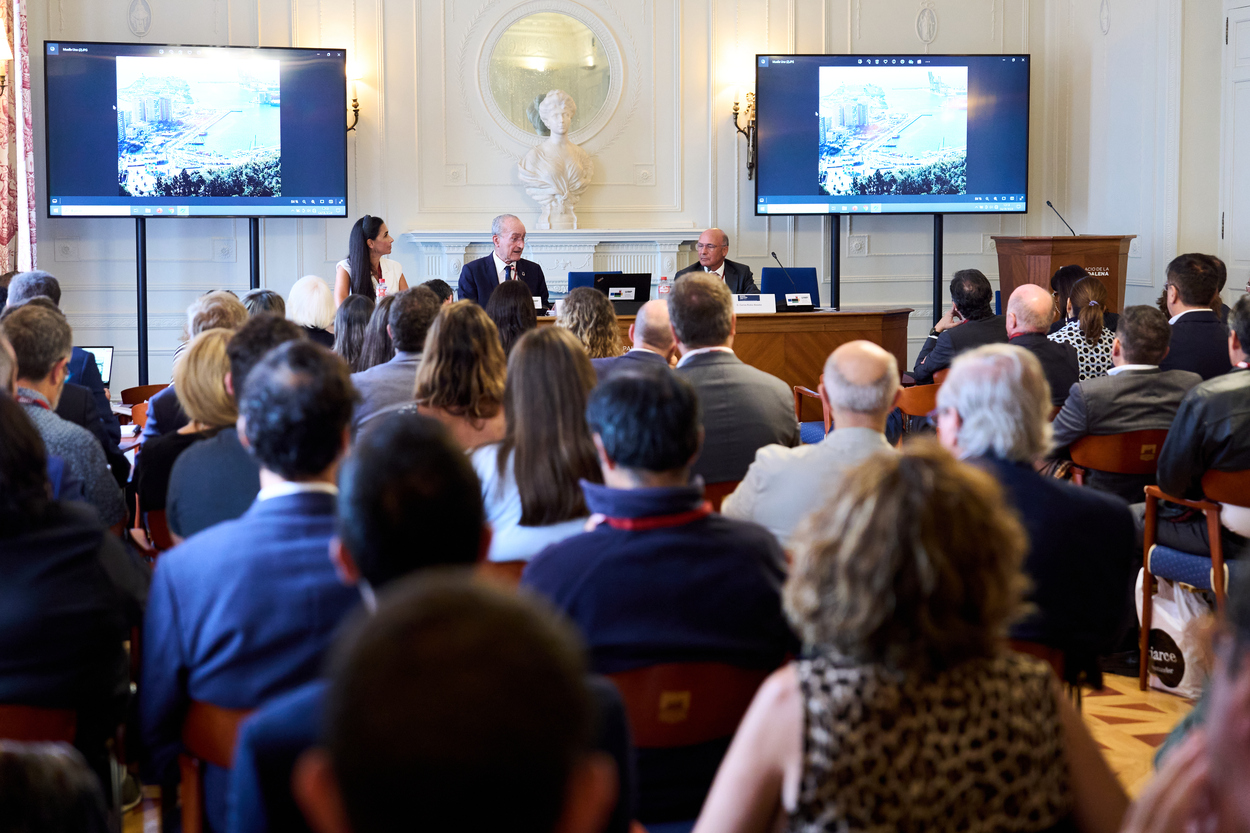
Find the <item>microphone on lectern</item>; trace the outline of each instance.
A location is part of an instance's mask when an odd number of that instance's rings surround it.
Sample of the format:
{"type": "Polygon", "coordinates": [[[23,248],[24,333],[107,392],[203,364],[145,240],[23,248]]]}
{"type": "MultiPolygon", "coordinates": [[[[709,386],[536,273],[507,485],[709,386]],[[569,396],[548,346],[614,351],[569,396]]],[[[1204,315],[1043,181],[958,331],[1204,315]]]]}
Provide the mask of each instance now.
{"type": "Polygon", "coordinates": [[[774,258],[793,287],[797,289],[797,286],[777,256],[775,252],[770,252],[771,256],[774,258]]]}
{"type": "Polygon", "coordinates": [[[1074,236],[1078,236],[1074,229],[1067,222],[1053,205],[1050,200],[1046,200],[1046,205],[1050,207],[1059,218],[1069,229],[1074,236]]]}

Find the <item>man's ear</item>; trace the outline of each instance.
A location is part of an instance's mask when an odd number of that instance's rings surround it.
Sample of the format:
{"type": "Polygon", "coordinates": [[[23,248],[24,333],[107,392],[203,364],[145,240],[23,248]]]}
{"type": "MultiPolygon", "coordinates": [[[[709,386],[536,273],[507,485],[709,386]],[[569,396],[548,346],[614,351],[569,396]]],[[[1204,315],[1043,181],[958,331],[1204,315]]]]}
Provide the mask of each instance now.
{"type": "Polygon", "coordinates": [[[224,377],[224,387],[229,396],[237,401],[237,397],[235,393],[233,382],[232,373],[227,371],[224,377]]]}
{"type": "Polygon", "coordinates": [[[618,779],[615,762],[605,753],[597,752],[588,755],[576,765],[570,777],[565,793],[566,798],[561,816],[554,829],[554,833],[598,833],[602,831],[618,799],[618,779]]]}
{"type": "Polygon", "coordinates": [[[250,449],[250,445],[246,433],[246,418],[241,414],[240,414],[236,423],[236,429],[239,440],[242,446],[246,449],[250,449]]]}
{"type": "Polygon", "coordinates": [[[330,558],[336,569],[336,573],[343,584],[349,586],[354,586],[361,580],[361,572],[353,557],[340,537],[336,535],[331,538],[329,546],[330,558]]]}
{"type": "Polygon", "coordinates": [[[592,438],[601,466],[609,470],[616,468],[615,462],[610,458],[603,443],[601,436],[597,433],[593,433],[592,438]]]}
{"type": "Polygon", "coordinates": [[[389,338],[393,341],[393,332],[391,327],[388,323],[386,326],[386,331],[389,338]]]}
{"type": "Polygon", "coordinates": [[[628,329],[628,336],[632,346],[637,347],[639,346],[636,341],[635,334],[635,323],[631,323],[628,329]]]}
{"type": "Polygon", "coordinates": [[[351,833],[338,782],[334,775],[329,755],[325,750],[319,747],[315,747],[303,753],[296,762],[291,779],[292,793],[308,824],[317,833],[351,833]]]}

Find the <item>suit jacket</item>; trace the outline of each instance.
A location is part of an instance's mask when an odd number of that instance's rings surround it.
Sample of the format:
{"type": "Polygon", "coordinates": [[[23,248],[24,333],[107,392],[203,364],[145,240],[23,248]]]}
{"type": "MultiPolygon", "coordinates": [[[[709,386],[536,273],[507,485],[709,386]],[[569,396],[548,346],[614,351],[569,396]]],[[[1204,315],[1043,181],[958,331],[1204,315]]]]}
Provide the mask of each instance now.
{"type": "Polygon", "coordinates": [[[166,433],[174,432],[188,424],[189,420],[177,398],[174,386],[171,384],[154,395],[149,401],[147,421],[142,432],[144,443],[166,433]]]}
{"type": "Polygon", "coordinates": [[[1158,484],[1165,492],[1179,497],[1196,499],[1202,497],[1201,478],[1208,470],[1235,471],[1250,468],[1250,371],[1238,369],[1201,383],[1192,388],[1182,401],[1160,454],[1158,469],[1158,484]]]}
{"type": "MultiPolygon", "coordinates": [[[[462,268],[458,284],[459,300],[473,300],[484,307],[499,282],[493,255],[489,255],[466,263],[462,268]]],[[[533,261],[521,259],[514,266],[516,278],[523,281],[530,289],[531,295],[541,297],[544,312],[550,306],[548,292],[542,267],[533,261]]]]}
{"type": "MultiPolygon", "coordinates": [[[[1054,447],[1064,457],[1070,445],[1086,435],[1106,435],[1142,430],[1169,430],[1178,407],[1188,391],[1203,380],[1197,374],[1178,370],[1167,371],[1153,369],[1127,370],[1117,374],[1093,378],[1074,384],[1064,405],[1052,423],[1054,447]]],[[[1087,485],[1119,496],[1131,503],[1142,501],[1144,487],[1155,483],[1155,475],[1130,475],[1090,470],[1087,485]]]]}
{"type": "Polygon", "coordinates": [[[1228,351],[1228,329],[1215,312],[1208,310],[1198,310],[1186,313],[1171,326],[1171,337],[1168,355],[1159,363],[1162,370],[1186,370],[1198,373],[1206,381],[1231,369],[1228,351]]]}
{"type": "MultiPolygon", "coordinates": [[[[130,464],[120,450],[117,439],[108,433],[108,423],[101,418],[95,398],[91,392],[84,386],[67,382],[64,386],[55,411],[57,415],[66,420],[83,427],[92,433],[101,444],[110,467],[120,485],[124,485],[130,475],[130,464]]],[[[111,418],[111,409],[109,422],[116,426],[116,420],[111,418]]]]}
{"type": "MultiPolygon", "coordinates": [[[[346,614],[359,604],[359,593],[341,583],[328,555],[335,517],[336,496],[320,492],[304,492],[256,501],[243,517],[211,527],[161,556],[155,571],[146,615],[140,708],[141,727],[148,745],[154,777],[162,777],[180,749],[181,722],[192,699],[234,709],[255,709],[272,697],[317,678],[332,635],[346,614]]],[[[224,830],[227,772],[210,766],[205,775],[206,809],[213,830],[224,830]]]]}
{"type": "Polygon", "coordinates": [[[1063,405],[1071,388],[1079,381],[1079,362],[1076,348],[1069,344],[1051,341],[1044,333],[1024,333],[1010,339],[1010,344],[1023,348],[1031,352],[1038,358],[1051,389],[1052,405],[1059,406],[1063,405]]]}
{"type": "Polygon", "coordinates": [[[760,448],[773,443],[793,448],[800,443],[799,428],[795,419],[791,389],[779,378],[744,363],[733,353],[715,351],[692,356],[675,370],[695,387],[701,407],[701,419],[705,434],[703,448],[692,470],[708,483],[742,480],[760,448]]]}
{"type": "Polygon", "coordinates": [[[260,488],[258,463],[241,443],[235,429],[228,427],[209,438],[194,443],[177,457],[170,472],[165,505],[169,529],[180,537],[187,538],[216,524],[242,516],[251,506],[260,488]]]}
{"type": "MultiPolygon", "coordinates": [[[[755,294],[761,292],[753,279],[752,272],[749,266],[725,259],[724,281],[732,294],[755,294]]],[[[702,265],[697,262],[675,273],[674,282],[688,274],[706,274],[702,265]]]]}
{"type": "Polygon", "coordinates": [[[969,319],[958,325],[945,330],[937,336],[929,336],[918,354],[912,375],[918,384],[932,383],[933,374],[950,366],[956,356],[963,352],[986,344],[1007,342],[1005,316],[998,315],[976,320],[969,319]]]}
{"type": "Polygon", "coordinates": [[[353,435],[358,432],[363,423],[382,410],[413,401],[416,374],[421,362],[421,352],[398,352],[388,361],[352,375],[352,381],[361,397],[354,411],[352,422],[353,435]]]}
{"type": "Polygon", "coordinates": [[[601,358],[590,360],[597,376],[598,383],[603,383],[618,373],[633,369],[651,369],[669,366],[663,356],[648,350],[637,348],[616,357],[601,358]]]}

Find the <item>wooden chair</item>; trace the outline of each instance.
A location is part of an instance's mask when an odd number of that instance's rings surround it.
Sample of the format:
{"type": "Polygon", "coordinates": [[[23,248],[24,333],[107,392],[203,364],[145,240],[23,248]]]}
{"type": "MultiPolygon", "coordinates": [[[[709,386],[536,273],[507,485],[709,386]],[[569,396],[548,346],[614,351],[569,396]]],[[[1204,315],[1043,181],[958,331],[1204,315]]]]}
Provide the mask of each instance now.
{"type": "Polygon", "coordinates": [[[917,385],[902,388],[897,404],[898,409],[906,416],[903,420],[903,438],[911,431],[910,425],[912,417],[925,417],[936,408],[938,391],[942,385],[936,384],[917,385]]]}
{"type": "Polygon", "coordinates": [[[239,726],[252,711],[246,710],[228,709],[193,700],[183,723],[182,742],[187,752],[178,756],[181,775],[180,797],[183,833],[202,833],[204,813],[203,767],[205,763],[228,769],[232,766],[239,726]]]}
{"type": "Polygon", "coordinates": [[[147,401],[131,405],[131,414],[130,419],[131,423],[138,425],[141,431],[146,427],[147,415],[149,405],[147,401]]]}
{"type": "Polygon", "coordinates": [[[475,571],[476,575],[490,583],[510,589],[518,588],[523,571],[528,562],[520,560],[498,562],[484,561],[476,565],[475,571]]]}
{"type": "Polygon", "coordinates": [[[1246,506],[1250,503],[1250,470],[1231,472],[1210,470],[1203,477],[1201,483],[1205,500],[1187,500],[1168,495],[1156,486],[1146,486],[1146,494],[1143,540],[1143,566],[1141,622],[1139,645],[1140,658],[1139,687],[1144,691],[1147,687],[1149,664],[1149,638],[1152,621],[1153,576],[1174,580],[1179,580],[1212,591],[1216,599],[1217,611],[1222,615],[1225,604],[1228,569],[1223,556],[1220,517],[1221,505],[1246,506]],[[1157,538],[1159,500],[1165,500],[1202,512],[1206,518],[1210,553],[1209,558],[1168,549],[1169,561],[1178,562],[1165,568],[1151,563],[1157,538]],[[1201,581],[1205,577],[1193,569],[1196,564],[1207,567],[1206,582],[1201,581]]]}
{"type": "Polygon", "coordinates": [[[711,503],[714,510],[719,512],[722,504],[723,500],[735,490],[741,481],[724,481],[704,485],[704,499],[711,503]]]}
{"type": "Polygon", "coordinates": [[[620,692],[626,708],[635,745],[639,748],[668,748],[688,746],[732,736],[758,688],[771,671],[739,668],[719,662],[662,664],[609,675],[620,692]]]}
{"type": "Polygon", "coordinates": [[[172,549],[175,544],[168,527],[165,510],[144,511],[141,506],[138,495],[135,495],[134,523],[128,533],[130,539],[146,558],[154,559],[162,552],[172,549]]]}
{"type": "Polygon", "coordinates": [[[77,715],[73,709],[53,709],[11,704],[0,704],[0,738],[14,741],[33,742],[43,741],[71,743],[75,740],[77,715]]]}
{"type": "Polygon", "coordinates": [[[933,375],[934,384],[940,384],[945,381],[950,372],[950,368],[949,367],[936,371],[933,375]]]}
{"type": "Polygon", "coordinates": [[[829,433],[832,428],[833,419],[831,410],[818,392],[803,386],[793,386],[794,407],[796,422],[802,424],[802,400],[806,398],[815,399],[821,403],[825,435],[829,433]]]}
{"type": "Polygon", "coordinates": [[[156,394],[168,386],[168,384],[148,384],[125,389],[121,390],[121,400],[123,404],[130,405],[135,405],[149,400],[156,394]]]}
{"type": "Polygon", "coordinates": [[[1156,473],[1158,454],[1168,433],[1166,429],[1125,432],[1118,434],[1083,437],[1072,444],[1069,449],[1073,464],[1073,482],[1083,486],[1087,470],[1126,474],[1148,475],[1156,473]]]}

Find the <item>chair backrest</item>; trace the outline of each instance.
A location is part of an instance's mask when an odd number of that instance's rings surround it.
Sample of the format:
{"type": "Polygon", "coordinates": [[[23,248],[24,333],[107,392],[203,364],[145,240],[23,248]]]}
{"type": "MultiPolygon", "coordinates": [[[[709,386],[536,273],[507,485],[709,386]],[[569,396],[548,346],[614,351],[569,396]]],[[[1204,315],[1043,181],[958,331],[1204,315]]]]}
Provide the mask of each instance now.
{"type": "Polygon", "coordinates": [[[165,510],[153,510],[145,513],[144,520],[146,528],[152,543],[158,551],[165,551],[170,549],[175,545],[169,529],[165,510]]]}
{"type": "Polygon", "coordinates": [[[75,740],[77,715],[73,709],[52,709],[12,704],[0,704],[0,739],[28,742],[37,742],[41,741],[54,742],[59,741],[71,743],[75,740]]]}
{"type": "Polygon", "coordinates": [[[935,383],[943,383],[950,372],[950,368],[948,367],[934,372],[933,377],[932,377],[935,383]]]}
{"type": "Polygon", "coordinates": [[[1231,472],[1210,470],[1203,475],[1202,484],[1204,495],[1210,500],[1229,505],[1244,507],[1250,506],[1250,470],[1244,470],[1231,472]]]}
{"type": "Polygon", "coordinates": [[[580,287],[594,287],[594,278],[596,274],[623,274],[622,270],[602,270],[598,271],[576,271],[568,273],[568,290],[580,287]]]}
{"type": "Polygon", "coordinates": [[[222,768],[230,768],[232,764],[239,726],[252,711],[243,709],[228,709],[198,701],[192,701],[183,723],[182,742],[190,756],[222,768]]]}
{"type": "Polygon", "coordinates": [[[131,422],[136,425],[142,430],[146,425],[149,403],[145,401],[131,405],[131,422]]]}
{"type": "Polygon", "coordinates": [[[814,306],[820,305],[819,285],[815,267],[796,267],[783,270],[776,267],[764,267],[761,271],[761,293],[774,295],[777,301],[777,309],[784,307],[784,296],[788,293],[806,293],[810,295],[814,306]]]}
{"type": "Polygon", "coordinates": [[[1084,468],[1107,472],[1142,475],[1156,473],[1158,456],[1168,432],[1164,430],[1144,430],[1097,436],[1091,435],[1083,437],[1072,444],[1069,450],[1073,463],[1084,468]]]}
{"type": "Polygon", "coordinates": [[[937,396],[940,384],[930,384],[928,385],[916,385],[902,389],[898,401],[897,407],[905,414],[909,416],[925,416],[936,408],[937,396]]]}
{"type": "Polygon", "coordinates": [[[121,390],[121,400],[123,404],[132,405],[147,401],[153,396],[168,386],[168,384],[148,384],[125,389],[121,390]]]}
{"type": "Polygon", "coordinates": [[[669,748],[693,745],[732,736],[761,683],[771,672],[766,670],[746,669],[720,663],[662,664],[609,675],[621,694],[628,714],[635,745],[640,748],[669,748]]]}
{"type": "Polygon", "coordinates": [[[802,414],[802,399],[807,398],[819,400],[821,406],[825,435],[829,433],[832,428],[833,416],[828,404],[818,392],[804,386],[792,386],[796,422],[803,423],[802,414]]]}
{"type": "Polygon", "coordinates": [[[1039,643],[1019,640],[1010,640],[1010,647],[1012,651],[1033,656],[1047,662],[1060,680],[1064,679],[1065,665],[1065,656],[1062,650],[1039,643]]]}
{"type": "Polygon", "coordinates": [[[735,490],[741,481],[723,481],[715,483],[705,484],[704,491],[704,499],[711,503],[714,510],[719,511],[723,500],[735,490]]]}
{"type": "Polygon", "coordinates": [[[523,570],[529,562],[521,560],[499,562],[483,561],[476,565],[475,570],[476,575],[489,582],[507,588],[514,589],[519,586],[523,570]]]}

